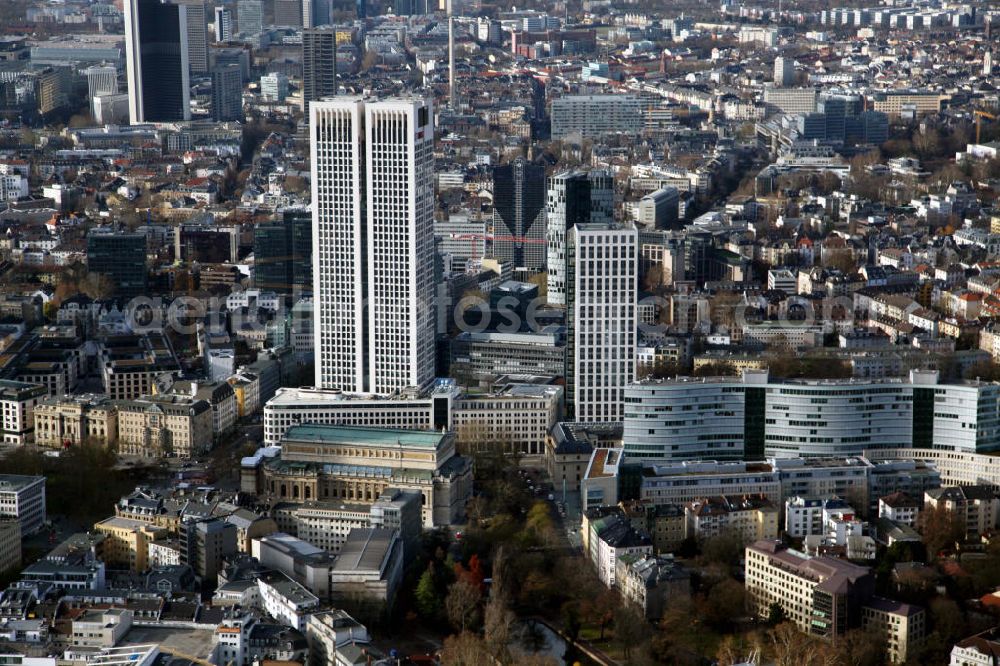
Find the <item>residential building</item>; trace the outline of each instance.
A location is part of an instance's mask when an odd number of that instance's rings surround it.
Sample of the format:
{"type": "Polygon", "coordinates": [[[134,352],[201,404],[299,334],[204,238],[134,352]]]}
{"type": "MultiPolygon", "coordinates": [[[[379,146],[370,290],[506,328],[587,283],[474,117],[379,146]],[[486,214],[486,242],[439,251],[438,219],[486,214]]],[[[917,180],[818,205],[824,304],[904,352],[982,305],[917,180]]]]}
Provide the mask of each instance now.
{"type": "Polygon", "coordinates": [[[191,120],[190,99],[188,25],[188,7],[184,4],[165,4],[157,0],[127,0],[124,4],[126,62],[129,96],[129,115],[131,124],[191,120]]]}
{"type": "Polygon", "coordinates": [[[808,498],[797,496],[785,500],[785,523],[784,528],[786,533],[796,538],[802,538],[813,535],[824,535],[830,530],[830,520],[835,519],[842,519],[846,516],[853,516],[854,511],[849,504],[838,498],[826,499],[808,498]]]}
{"type": "Polygon", "coordinates": [[[167,536],[167,531],[144,522],[132,519],[115,516],[94,524],[94,531],[107,537],[102,543],[101,558],[110,567],[124,567],[136,572],[144,572],[149,568],[148,557],[148,543],[167,536]]]}
{"type": "Polygon", "coordinates": [[[686,526],[686,538],[705,540],[729,534],[738,535],[743,542],[749,542],[777,538],[779,531],[777,507],[764,497],[742,496],[719,496],[694,500],[685,506],[686,526]]]}
{"type": "Polygon", "coordinates": [[[611,224],[588,223],[575,225],[568,233],[570,261],[568,280],[569,287],[568,332],[572,356],[572,373],[567,373],[567,411],[580,422],[620,421],[623,417],[624,388],[635,379],[637,322],[638,254],[638,234],[634,227],[619,228],[611,224]]]}
{"type": "Polygon", "coordinates": [[[367,628],[343,610],[334,610],[316,613],[310,616],[306,625],[305,632],[309,646],[309,666],[323,666],[341,663],[341,655],[345,647],[368,644],[371,639],[367,628]]]}
{"type": "Polygon", "coordinates": [[[590,522],[588,542],[588,556],[597,571],[599,579],[608,587],[616,587],[618,567],[617,561],[626,556],[640,557],[653,554],[652,538],[644,531],[636,530],[619,512],[590,522]]]}
{"type": "Polygon", "coordinates": [[[550,110],[553,139],[563,139],[573,137],[593,139],[612,133],[638,134],[643,120],[638,96],[627,94],[618,95],[567,95],[553,99],[550,110]]]}
{"type": "Polygon", "coordinates": [[[547,299],[550,304],[566,306],[571,305],[567,300],[567,288],[569,255],[567,245],[569,231],[578,224],[590,222],[611,223],[614,219],[614,191],[613,178],[608,171],[578,171],[561,172],[549,178],[546,206],[547,274],[547,299]]]}
{"type": "Polygon", "coordinates": [[[888,661],[894,664],[906,663],[915,655],[925,639],[927,631],[926,610],[917,606],[883,598],[873,597],[863,608],[862,628],[885,638],[885,650],[888,661]]]}
{"type": "Polygon", "coordinates": [[[924,510],[942,508],[953,513],[957,522],[964,527],[965,539],[972,539],[991,532],[997,528],[1000,515],[1000,497],[993,487],[981,486],[963,486],[939,488],[926,491],[924,495],[924,510]]]}
{"type": "Polygon", "coordinates": [[[223,567],[224,559],[238,553],[238,538],[236,525],[222,517],[203,519],[187,519],[180,522],[181,563],[190,566],[199,580],[210,585],[215,583],[219,573],[223,567]]]}
{"type": "Polygon", "coordinates": [[[305,630],[306,624],[313,610],[320,606],[320,600],[301,585],[290,578],[286,574],[279,572],[269,572],[259,576],[257,580],[263,607],[266,613],[276,620],[301,632],[305,630]]]}
{"type": "Polygon", "coordinates": [[[796,78],[795,63],[793,59],[780,56],[774,60],[774,74],[773,79],[775,86],[786,88],[793,86],[796,78]]]}
{"type": "Polygon", "coordinates": [[[886,519],[912,527],[916,527],[921,507],[921,503],[913,497],[903,492],[897,492],[878,499],[878,517],[886,519]]]}
{"type": "Polygon", "coordinates": [[[683,599],[689,598],[691,589],[689,572],[674,561],[673,555],[648,555],[624,555],[616,560],[616,579],[620,591],[625,601],[638,607],[646,618],[653,621],[660,619],[667,608],[683,599]]]}
{"type": "Polygon", "coordinates": [[[949,666],[991,666],[996,663],[1000,650],[1000,628],[995,627],[957,642],[951,651],[949,666]]]}
{"type": "Polygon", "coordinates": [[[384,395],[409,387],[424,387],[434,379],[435,325],[431,304],[433,295],[433,141],[432,108],[428,100],[416,98],[373,101],[352,97],[311,104],[314,237],[313,247],[317,261],[314,271],[316,386],[384,395]]]}

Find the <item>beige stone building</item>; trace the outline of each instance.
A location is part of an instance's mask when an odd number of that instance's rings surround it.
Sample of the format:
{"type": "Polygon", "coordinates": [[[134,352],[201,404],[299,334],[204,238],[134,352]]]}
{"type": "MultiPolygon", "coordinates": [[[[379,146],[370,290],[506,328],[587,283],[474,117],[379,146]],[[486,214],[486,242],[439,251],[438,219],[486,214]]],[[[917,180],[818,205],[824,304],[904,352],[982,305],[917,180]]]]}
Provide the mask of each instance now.
{"type": "Polygon", "coordinates": [[[116,406],[107,397],[100,395],[85,395],[81,396],[65,396],[48,398],[34,408],[35,443],[39,446],[57,448],[84,443],[96,443],[114,448],[118,438],[118,414],[116,406]]]}
{"type": "Polygon", "coordinates": [[[863,609],[863,627],[883,636],[885,640],[886,657],[893,664],[905,663],[922,644],[926,635],[926,611],[921,607],[876,597],[871,599],[863,609]]]}
{"type": "Polygon", "coordinates": [[[156,457],[167,455],[173,455],[184,458],[197,456],[210,450],[213,439],[213,415],[211,407],[207,402],[186,396],[169,394],[151,396],[118,403],[118,448],[120,453],[128,455],[140,455],[156,457]]]}
{"type": "Polygon", "coordinates": [[[148,568],[148,543],[167,536],[167,531],[139,521],[115,516],[94,524],[95,531],[106,536],[103,546],[103,559],[109,567],[127,567],[133,571],[142,572],[148,568]]]}
{"type": "Polygon", "coordinates": [[[371,504],[388,487],[421,492],[424,526],[433,527],[461,522],[472,488],[471,459],[456,454],[455,434],[428,431],[312,424],[293,426],[285,432],[280,456],[264,460],[258,457],[244,458],[242,488],[275,501],[301,503],[318,500],[371,504]]]}

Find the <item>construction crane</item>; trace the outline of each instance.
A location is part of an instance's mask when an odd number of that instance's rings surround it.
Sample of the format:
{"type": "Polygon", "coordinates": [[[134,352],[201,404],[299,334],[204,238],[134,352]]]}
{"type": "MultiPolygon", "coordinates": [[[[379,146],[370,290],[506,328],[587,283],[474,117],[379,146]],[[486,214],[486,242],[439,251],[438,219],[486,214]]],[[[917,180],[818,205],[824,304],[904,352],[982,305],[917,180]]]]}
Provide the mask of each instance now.
{"type": "Polygon", "coordinates": [[[976,139],[976,144],[981,144],[981,133],[982,119],[985,118],[991,120],[997,120],[998,116],[983,110],[978,109],[973,111],[975,119],[976,139]]]}

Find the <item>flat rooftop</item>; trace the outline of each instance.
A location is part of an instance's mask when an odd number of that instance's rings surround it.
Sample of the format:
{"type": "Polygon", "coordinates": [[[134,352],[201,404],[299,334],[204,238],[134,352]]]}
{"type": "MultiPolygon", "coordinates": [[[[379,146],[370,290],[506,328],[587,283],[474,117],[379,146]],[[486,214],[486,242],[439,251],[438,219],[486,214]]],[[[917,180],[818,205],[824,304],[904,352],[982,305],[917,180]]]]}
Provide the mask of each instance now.
{"type": "Polygon", "coordinates": [[[387,528],[364,528],[352,530],[342,548],[334,568],[335,571],[380,571],[382,563],[392,545],[396,530],[387,528]]]}
{"type": "Polygon", "coordinates": [[[381,446],[410,446],[437,449],[447,435],[436,431],[414,430],[352,426],[307,424],[290,426],[283,437],[285,442],[339,443],[381,446]]]}
{"type": "Polygon", "coordinates": [[[41,476],[15,475],[3,474],[0,477],[0,492],[20,491],[40,481],[44,481],[45,477],[41,476]]]}

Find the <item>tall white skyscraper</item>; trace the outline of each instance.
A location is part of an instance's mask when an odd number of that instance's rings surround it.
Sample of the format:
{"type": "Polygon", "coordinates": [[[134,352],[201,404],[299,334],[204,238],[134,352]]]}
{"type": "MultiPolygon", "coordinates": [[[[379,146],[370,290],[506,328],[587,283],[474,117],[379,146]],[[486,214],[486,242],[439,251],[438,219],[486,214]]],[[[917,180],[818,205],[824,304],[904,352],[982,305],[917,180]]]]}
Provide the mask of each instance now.
{"type": "Polygon", "coordinates": [[[218,42],[227,42],[232,40],[233,34],[233,19],[231,9],[217,5],[214,10],[214,24],[215,40],[218,42]]]}
{"type": "Polygon", "coordinates": [[[775,59],[774,66],[774,75],[773,79],[776,86],[781,87],[792,87],[795,83],[796,72],[794,60],[780,56],[775,59]]]}
{"type": "Polygon", "coordinates": [[[118,83],[118,71],[116,67],[112,65],[95,65],[84,70],[88,83],[88,97],[92,100],[99,95],[105,95],[116,94],[119,92],[118,83]]]}
{"type": "Polygon", "coordinates": [[[129,100],[129,117],[132,124],[151,122],[168,122],[190,119],[190,93],[187,6],[163,3],[159,0],[126,0],[124,7],[126,50],[126,65],[129,100]]]}
{"type": "Polygon", "coordinates": [[[549,179],[546,206],[547,276],[547,302],[554,305],[569,305],[566,296],[566,276],[568,255],[566,246],[567,232],[577,224],[589,222],[612,223],[614,212],[614,195],[613,178],[608,172],[599,170],[591,171],[576,170],[558,173],[549,179]]]}
{"type": "Polygon", "coordinates": [[[434,379],[435,339],[433,297],[433,134],[431,101],[420,98],[400,98],[372,101],[357,96],[311,102],[310,107],[312,174],[316,372],[317,387],[385,395],[410,386],[424,386],[434,379]]]}
{"type": "Polygon", "coordinates": [[[568,232],[569,249],[572,253],[569,266],[571,285],[569,291],[571,307],[568,311],[568,335],[572,365],[567,377],[568,409],[579,422],[613,422],[623,420],[624,387],[634,380],[636,367],[636,320],[638,277],[638,232],[633,226],[623,227],[608,223],[586,223],[577,225],[568,232]]]}

